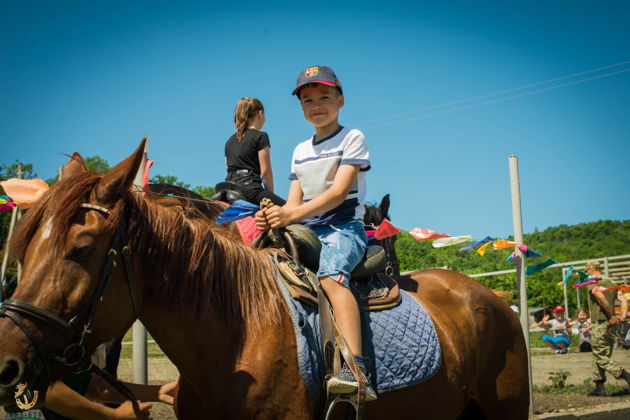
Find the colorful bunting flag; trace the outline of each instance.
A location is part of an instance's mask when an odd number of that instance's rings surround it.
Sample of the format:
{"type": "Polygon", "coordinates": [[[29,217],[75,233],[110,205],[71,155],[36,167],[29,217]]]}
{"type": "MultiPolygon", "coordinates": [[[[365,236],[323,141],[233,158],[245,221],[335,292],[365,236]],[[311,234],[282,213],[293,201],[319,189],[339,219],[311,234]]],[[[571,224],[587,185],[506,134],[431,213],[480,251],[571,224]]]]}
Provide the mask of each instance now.
{"type": "Polygon", "coordinates": [[[29,180],[16,178],[13,178],[0,182],[0,184],[7,194],[20,209],[27,209],[43,195],[49,188],[46,182],[40,179],[31,179],[29,180]]]}
{"type": "Polygon", "coordinates": [[[495,239],[488,236],[481,240],[465,246],[459,249],[459,251],[463,251],[474,248],[475,247],[479,245],[481,245],[488,242],[495,241],[493,240],[495,239]]]}
{"type": "Polygon", "coordinates": [[[497,239],[493,244],[493,248],[494,250],[498,250],[513,247],[517,245],[516,242],[509,241],[501,239],[497,239]]]}
{"type": "Polygon", "coordinates": [[[436,248],[450,246],[470,241],[472,241],[472,235],[462,235],[464,236],[449,237],[439,238],[433,241],[432,247],[436,248]]]}
{"type": "Polygon", "coordinates": [[[573,266],[570,266],[568,269],[564,279],[556,285],[563,287],[565,286],[573,271],[573,266]]]}
{"type": "Polygon", "coordinates": [[[16,207],[16,206],[11,198],[5,195],[0,195],[0,213],[2,213],[10,210],[16,207]]]}
{"type": "Polygon", "coordinates": [[[621,285],[603,289],[599,291],[608,291],[618,289],[625,293],[630,292],[630,285],[624,284],[621,285]]]}
{"type": "Polygon", "coordinates": [[[395,226],[391,224],[387,218],[383,218],[374,235],[375,239],[380,240],[384,239],[391,236],[395,236],[396,234],[400,233],[400,229],[396,228],[395,226]]]}
{"type": "Polygon", "coordinates": [[[558,262],[556,260],[552,258],[548,258],[546,261],[540,264],[535,265],[526,267],[526,276],[530,276],[558,262]]]}
{"type": "Polygon", "coordinates": [[[451,235],[439,233],[429,229],[412,228],[409,232],[415,239],[421,241],[430,240],[447,237],[450,237],[451,235]]]}
{"type": "Polygon", "coordinates": [[[597,277],[589,277],[587,280],[580,283],[577,283],[571,286],[574,288],[582,287],[590,285],[595,284],[601,279],[597,277]]]}
{"type": "Polygon", "coordinates": [[[241,219],[245,217],[254,215],[260,208],[253,204],[243,200],[238,200],[233,203],[220,214],[217,218],[217,224],[223,224],[231,221],[235,221],[241,219]]]}
{"type": "MultiPolygon", "coordinates": [[[[525,245],[519,245],[518,248],[523,252],[525,257],[527,258],[531,258],[542,257],[543,255],[530,249],[525,245]]],[[[514,251],[507,259],[508,262],[513,262],[516,257],[516,252],[514,251]]]]}

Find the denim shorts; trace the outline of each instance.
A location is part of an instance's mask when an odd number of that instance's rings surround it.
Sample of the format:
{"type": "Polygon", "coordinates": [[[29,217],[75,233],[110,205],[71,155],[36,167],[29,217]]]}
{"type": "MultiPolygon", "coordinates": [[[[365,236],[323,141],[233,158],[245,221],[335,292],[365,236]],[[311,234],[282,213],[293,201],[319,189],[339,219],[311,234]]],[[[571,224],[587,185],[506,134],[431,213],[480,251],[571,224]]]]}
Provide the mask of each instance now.
{"type": "Polygon", "coordinates": [[[350,272],[359,264],[364,257],[367,247],[367,238],[363,224],[359,221],[354,221],[346,224],[319,226],[312,226],[312,229],[321,241],[322,246],[320,258],[319,270],[317,274],[318,277],[330,277],[345,287],[349,287],[350,272]]]}

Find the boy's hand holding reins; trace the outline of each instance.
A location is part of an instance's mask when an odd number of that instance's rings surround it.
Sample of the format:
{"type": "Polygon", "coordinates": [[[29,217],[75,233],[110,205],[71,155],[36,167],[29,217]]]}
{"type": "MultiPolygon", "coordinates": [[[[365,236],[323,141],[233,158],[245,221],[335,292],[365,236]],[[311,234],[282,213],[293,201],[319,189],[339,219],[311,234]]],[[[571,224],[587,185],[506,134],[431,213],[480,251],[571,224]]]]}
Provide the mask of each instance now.
{"type": "Polygon", "coordinates": [[[264,232],[268,231],[271,227],[268,223],[267,221],[266,214],[267,209],[262,209],[257,212],[256,212],[254,217],[257,228],[261,231],[264,232]]]}
{"type": "Polygon", "coordinates": [[[272,228],[281,228],[293,223],[290,210],[285,206],[280,207],[280,206],[275,205],[269,208],[264,208],[258,211],[255,215],[255,219],[256,225],[259,230],[264,232],[272,228]]]}
{"type": "Polygon", "coordinates": [[[285,206],[281,207],[276,205],[266,210],[265,214],[268,225],[272,228],[279,228],[284,227],[292,223],[291,212],[285,206]]]}

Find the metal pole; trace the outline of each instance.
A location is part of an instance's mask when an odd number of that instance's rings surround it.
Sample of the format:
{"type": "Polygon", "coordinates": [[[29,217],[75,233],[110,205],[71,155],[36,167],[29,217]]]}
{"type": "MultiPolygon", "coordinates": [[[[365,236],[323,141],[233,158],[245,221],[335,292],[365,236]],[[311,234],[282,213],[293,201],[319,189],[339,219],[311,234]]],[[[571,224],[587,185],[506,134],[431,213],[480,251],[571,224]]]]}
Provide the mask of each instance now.
{"type": "Polygon", "coordinates": [[[605,257],[604,262],[604,273],[607,278],[611,277],[610,276],[609,265],[609,261],[608,257],[605,257]]]}
{"type": "MultiPolygon", "coordinates": [[[[528,362],[528,375],[530,400],[529,409],[530,415],[534,415],[533,404],[533,392],[532,373],[531,358],[529,338],[529,318],[525,272],[525,264],[523,252],[517,247],[515,248],[516,254],[516,274],[519,287],[520,309],[520,319],[526,346],[528,362]]],[[[523,236],[521,206],[519,173],[518,166],[518,157],[512,154],[509,158],[510,181],[514,234],[514,240],[517,245],[523,245],[523,236]]]]}
{"type": "MultiPolygon", "coordinates": [[[[147,333],[146,329],[140,320],[136,320],[133,325],[133,343],[132,347],[133,351],[133,379],[135,383],[144,384],[148,384],[148,369],[147,346],[147,333]]],[[[138,188],[142,189],[144,170],[148,157],[148,140],[145,144],[144,154],[142,162],[134,180],[134,184],[132,187],[132,191],[138,191],[138,188]]]]}
{"type": "MultiPolygon", "coordinates": [[[[18,260],[17,265],[17,282],[19,283],[21,279],[22,267],[21,263],[18,260]]],[[[22,178],[22,169],[21,164],[19,164],[17,170],[17,178],[20,179],[22,178]]],[[[18,207],[17,214],[17,220],[16,224],[21,219],[21,215],[22,215],[21,211],[18,207]]]]}
{"type": "Polygon", "coordinates": [[[578,311],[581,307],[581,298],[580,287],[576,287],[578,288],[575,288],[577,297],[577,309],[578,311]]]}
{"type": "Polygon", "coordinates": [[[564,305],[565,311],[565,315],[568,316],[569,316],[568,296],[567,291],[567,284],[564,284],[563,287],[564,305]]]}
{"type": "MultiPolygon", "coordinates": [[[[22,270],[22,266],[20,262],[18,260],[17,267],[17,282],[19,283],[21,279],[22,270]]],[[[17,215],[17,221],[19,222],[21,218],[22,214],[21,210],[19,209],[18,208],[17,215]]]]}

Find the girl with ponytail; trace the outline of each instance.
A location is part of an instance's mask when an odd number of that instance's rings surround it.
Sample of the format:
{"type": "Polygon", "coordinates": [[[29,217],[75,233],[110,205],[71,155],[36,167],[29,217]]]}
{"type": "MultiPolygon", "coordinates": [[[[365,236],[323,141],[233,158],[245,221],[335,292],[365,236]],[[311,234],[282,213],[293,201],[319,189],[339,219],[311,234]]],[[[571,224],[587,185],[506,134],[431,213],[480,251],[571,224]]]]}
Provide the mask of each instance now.
{"type": "Polygon", "coordinates": [[[258,206],[262,198],[268,198],[275,204],[282,206],[287,202],[274,194],[273,175],[270,158],[270,143],[267,133],[260,131],[265,123],[265,116],[263,104],[257,98],[242,98],[236,105],[234,120],[236,131],[227,141],[225,147],[225,152],[227,171],[226,181],[235,182],[245,196],[246,200],[258,206]]]}

